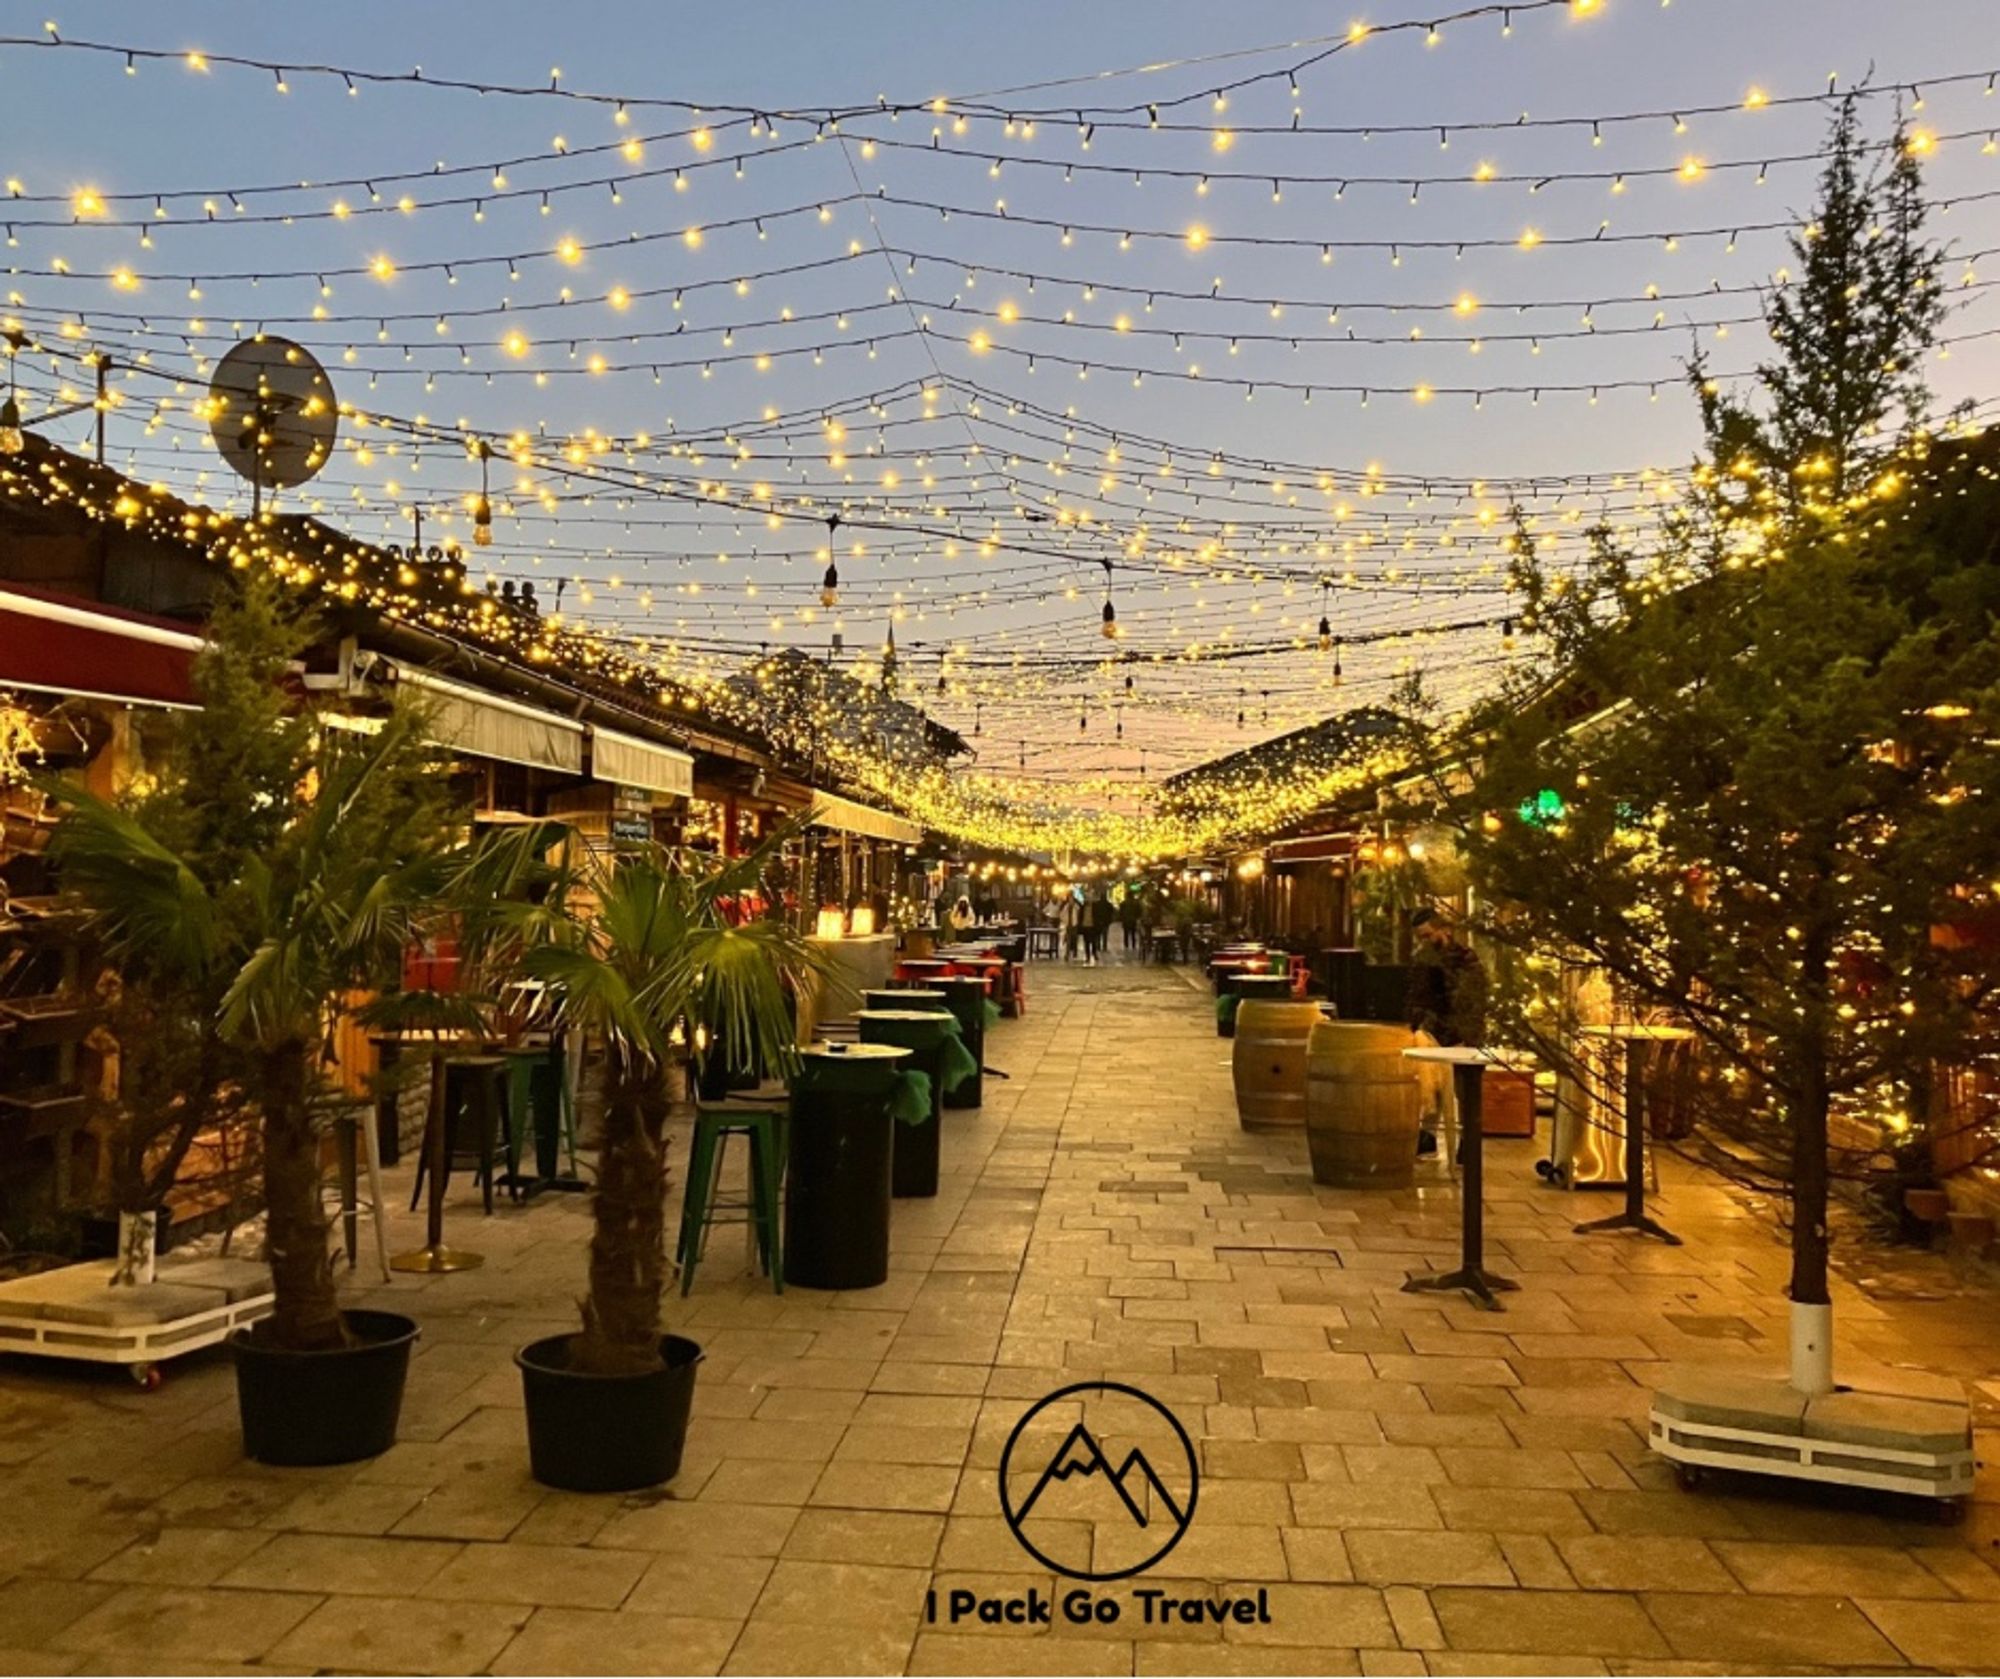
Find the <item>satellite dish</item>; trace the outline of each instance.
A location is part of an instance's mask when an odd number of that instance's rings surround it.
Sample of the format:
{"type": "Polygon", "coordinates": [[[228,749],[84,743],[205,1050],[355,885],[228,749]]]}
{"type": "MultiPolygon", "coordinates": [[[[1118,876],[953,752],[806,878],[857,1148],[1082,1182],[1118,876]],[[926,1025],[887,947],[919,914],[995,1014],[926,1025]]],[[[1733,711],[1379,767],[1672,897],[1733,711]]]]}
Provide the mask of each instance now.
{"type": "Polygon", "coordinates": [[[309,481],[329,460],[338,430],[338,408],[328,374],[309,351],[286,339],[263,336],[237,344],[219,362],[211,382],[210,429],[219,451],[239,475],[250,481],[259,505],[264,490],[291,487],[309,481]]]}

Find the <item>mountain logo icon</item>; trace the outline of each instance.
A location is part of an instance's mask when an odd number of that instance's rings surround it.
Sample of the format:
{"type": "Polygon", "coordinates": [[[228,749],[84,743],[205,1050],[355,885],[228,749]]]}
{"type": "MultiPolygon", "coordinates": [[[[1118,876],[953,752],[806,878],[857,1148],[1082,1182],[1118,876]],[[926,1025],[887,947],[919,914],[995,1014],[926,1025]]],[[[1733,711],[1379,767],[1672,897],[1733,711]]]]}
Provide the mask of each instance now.
{"type": "Polygon", "coordinates": [[[1191,1440],[1171,1410],[1137,1388],[1112,1382],[1085,1382],[1058,1389],[1030,1407],[1011,1432],[1000,1461],[999,1486],[1003,1515],[1023,1548],[1053,1570],[1076,1579],[1115,1581],[1157,1564],[1179,1541],[1192,1521],[1198,1488],[1198,1468],[1191,1440]]]}

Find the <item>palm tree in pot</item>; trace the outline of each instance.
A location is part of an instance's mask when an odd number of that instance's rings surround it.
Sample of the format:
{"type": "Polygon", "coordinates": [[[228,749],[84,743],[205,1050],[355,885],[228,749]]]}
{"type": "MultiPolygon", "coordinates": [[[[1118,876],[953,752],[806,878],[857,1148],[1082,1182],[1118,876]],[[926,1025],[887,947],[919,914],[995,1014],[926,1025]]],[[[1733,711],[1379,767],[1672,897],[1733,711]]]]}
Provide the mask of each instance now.
{"type": "MultiPolygon", "coordinates": [[[[321,1070],[332,1024],[349,994],[390,985],[406,944],[469,868],[452,850],[453,828],[436,796],[435,752],[424,743],[422,717],[405,709],[370,736],[322,730],[300,736],[301,772],[270,844],[225,882],[206,881],[134,813],[77,793],[58,836],[64,884],[92,910],[108,950],[219,991],[215,1037],[247,1106],[260,1117],[267,1252],[275,1298],[272,1315],[236,1342],[246,1452],[265,1462],[326,1464],[377,1454],[391,1444],[415,1323],[395,1314],[340,1309],[320,1192],[320,1146],[329,1093],[321,1070]]],[[[227,787],[205,790],[208,797],[231,797],[227,787]]]]}
{"type": "Polygon", "coordinates": [[[665,1155],[677,1046],[687,1022],[698,1020],[774,1072],[789,1073],[796,1063],[789,995],[822,964],[803,936],[777,918],[737,917],[734,906],[753,890],[791,831],[787,828],[744,856],[727,862],[650,845],[624,851],[600,868],[576,896],[584,905],[561,937],[526,950],[523,967],[550,988],[558,1018],[602,1044],[606,1053],[588,1276],[580,1332],[536,1342],[519,1354],[528,1406],[531,1451],[537,1478],[577,1491],[623,1490],[665,1481],[677,1470],[699,1352],[692,1342],[664,1334],[661,1318],[667,1276],[665,1155]]]}

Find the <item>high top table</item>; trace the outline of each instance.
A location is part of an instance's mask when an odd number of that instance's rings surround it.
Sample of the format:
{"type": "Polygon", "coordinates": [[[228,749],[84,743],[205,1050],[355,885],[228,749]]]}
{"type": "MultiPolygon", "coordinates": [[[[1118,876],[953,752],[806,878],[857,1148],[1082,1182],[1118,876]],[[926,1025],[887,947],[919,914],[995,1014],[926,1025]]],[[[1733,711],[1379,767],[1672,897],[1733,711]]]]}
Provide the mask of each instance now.
{"type": "Polygon", "coordinates": [[[889,1102],[894,1080],[911,1058],[909,1049],[877,1043],[814,1045],[800,1051],[801,1064],[792,1094],[782,1250],[787,1283],[829,1290],[880,1286],[887,1278],[893,1171],[894,1127],[889,1102]]]}
{"type": "Polygon", "coordinates": [[[1404,1059],[1446,1065],[1452,1068],[1460,1134],[1462,1219],[1460,1266],[1451,1272],[1407,1280],[1403,1292],[1464,1292],[1487,1311],[1503,1310],[1496,1293],[1519,1290],[1519,1283],[1485,1270],[1483,1262],[1483,1143],[1482,1100],[1485,1069],[1517,1065],[1498,1051],[1472,1046],[1422,1046],[1402,1050],[1404,1059]]]}
{"type": "Polygon", "coordinates": [[[1678,1246],[1682,1240],[1662,1226],[1645,1211],[1644,1142],[1645,1123],[1644,1084],[1655,1044],[1690,1041],[1695,1033],[1685,1028],[1663,1025],[1618,1023],[1580,1027],[1580,1035],[1620,1042],[1624,1045],[1623,1103],[1625,1131],[1625,1210],[1617,1215],[1576,1224],[1575,1233],[1629,1230],[1678,1246]]]}

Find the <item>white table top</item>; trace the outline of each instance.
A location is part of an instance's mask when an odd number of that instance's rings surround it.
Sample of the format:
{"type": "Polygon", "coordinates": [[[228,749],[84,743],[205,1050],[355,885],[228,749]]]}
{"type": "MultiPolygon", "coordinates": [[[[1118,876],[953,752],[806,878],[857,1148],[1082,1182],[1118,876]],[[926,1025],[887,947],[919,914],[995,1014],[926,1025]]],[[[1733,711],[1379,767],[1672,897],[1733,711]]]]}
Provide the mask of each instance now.
{"type": "Polygon", "coordinates": [[[1407,1048],[1401,1052],[1405,1059],[1458,1066],[1477,1065],[1528,1070],[1531,1063],[1504,1051],[1477,1046],[1450,1046],[1433,1045],[1407,1048]]]}
{"type": "Polygon", "coordinates": [[[1689,1029],[1675,1026],[1628,1023],[1613,1023],[1601,1025],[1587,1025],[1579,1028],[1580,1035],[1634,1041],[1682,1041],[1691,1039],[1696,1035],[1689,1029]]]}

